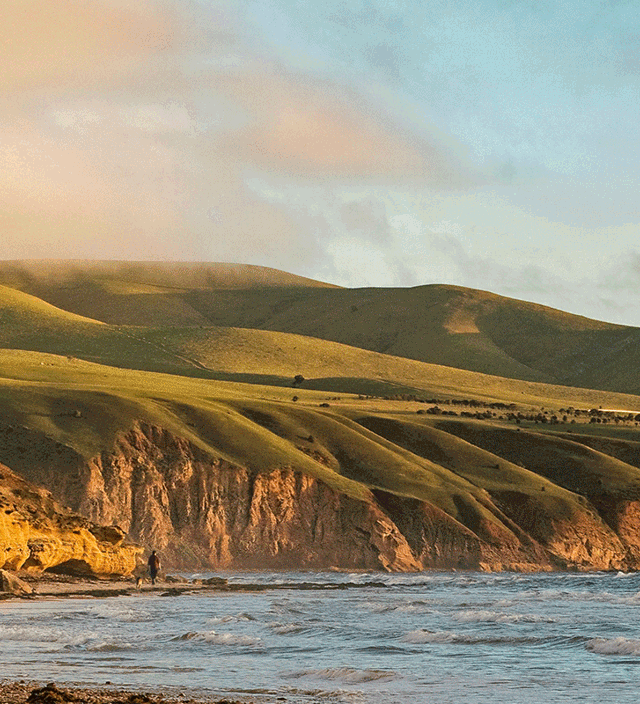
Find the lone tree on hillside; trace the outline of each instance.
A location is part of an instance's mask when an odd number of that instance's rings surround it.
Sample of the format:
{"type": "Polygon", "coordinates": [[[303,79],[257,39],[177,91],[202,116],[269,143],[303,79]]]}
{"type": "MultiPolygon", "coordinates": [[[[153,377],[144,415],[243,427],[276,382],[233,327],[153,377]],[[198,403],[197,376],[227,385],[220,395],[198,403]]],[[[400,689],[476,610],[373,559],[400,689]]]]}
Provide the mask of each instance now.
{"type": "Polygon", "coordinates": [[[293,380],[293,386],[296,387],[301,385],[305,380],[305,378],[300,374],[296,374],[293,380]]]}

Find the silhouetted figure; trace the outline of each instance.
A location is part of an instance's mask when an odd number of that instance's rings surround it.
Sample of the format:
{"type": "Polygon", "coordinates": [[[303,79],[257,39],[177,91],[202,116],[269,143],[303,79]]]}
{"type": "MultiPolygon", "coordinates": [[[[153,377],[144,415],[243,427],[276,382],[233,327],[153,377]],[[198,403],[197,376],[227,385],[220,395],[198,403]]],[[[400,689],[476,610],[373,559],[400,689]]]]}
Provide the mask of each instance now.
{"type": "Polygon", "coordinates": [[[155,550],[153,550],[148,560],[148,564],[150,576],[152,585],[155,584],[156,579],[160,568],[160,559],[158,555],[155,550]]]}

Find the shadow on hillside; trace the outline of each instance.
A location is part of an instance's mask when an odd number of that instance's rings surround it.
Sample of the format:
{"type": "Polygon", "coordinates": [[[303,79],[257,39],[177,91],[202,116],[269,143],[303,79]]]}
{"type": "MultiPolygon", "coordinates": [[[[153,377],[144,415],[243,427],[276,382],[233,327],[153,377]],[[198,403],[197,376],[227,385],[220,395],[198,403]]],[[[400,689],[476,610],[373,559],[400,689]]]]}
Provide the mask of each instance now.
{"type": "Polygon", "coordinates": [[[350,377],[327,377],[315,379],[307,379],[300,388],[320,391],[349,393],[362,395],[391,397],[404,396],[425,395],[425,390],[389,381],[366,378],[350,377]]]}
{"type": "Polygon", "coordinates": [[[211,371],[207,373],[207,378],[219,381],[225,381],[258,385],[285,387],[293,389],[298,388],[293,386],[293,376],[289,377],[285,377],[277,375],[261,374],[239,373],[221,372],[211,371]]]}
{"type": "Polygon", "coordinates": [[[412,395],[424,395],[424,390],[384,380],[379,380],[362,377],[331,377],[311,379],[305,379],[302,384],[294,386],[293,377],[284,377],[275,375],[217,372],[212,371],[207,374],[207,378],[224,381],[291,388],[294,391],[305,390],[322,391],[336,393],[346,393],[371,396],[386,396],[390,397],[412,395]]]}

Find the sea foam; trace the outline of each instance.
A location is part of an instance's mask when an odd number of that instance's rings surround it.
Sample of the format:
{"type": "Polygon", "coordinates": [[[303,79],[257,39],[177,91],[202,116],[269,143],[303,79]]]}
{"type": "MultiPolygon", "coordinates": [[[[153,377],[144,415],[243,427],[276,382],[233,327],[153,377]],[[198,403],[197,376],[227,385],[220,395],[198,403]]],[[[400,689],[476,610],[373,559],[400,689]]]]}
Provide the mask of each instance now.
{"type": "Polygon", "coordinates": [[[610,639],[602,638],[597,638],[587,641],[585,645],[586,649],[598,654],[607,655],[627,655],[640,656],[640,640],[634,639],[628,639],[620,637],[610,639]]]}
{"type": "Polygon", "coordinates": [[[263,644],[260,638],[242,634],[224,633],[219,633],[215,631],[210,631],[206,632],[188,632],[172,640],[180,640],[199,641],[226,646],[238,646],[256,648],[260,648],[263,644]]]}
{"type": "Polygon", "coordinates": [[[483,622],[504,623],[554,623],[556,620],[547,616],[534,614],[529,614],[509,613],[486,610],[468,610],[460,613],[456,616],[456,620],[463,623],[483,622]]]}

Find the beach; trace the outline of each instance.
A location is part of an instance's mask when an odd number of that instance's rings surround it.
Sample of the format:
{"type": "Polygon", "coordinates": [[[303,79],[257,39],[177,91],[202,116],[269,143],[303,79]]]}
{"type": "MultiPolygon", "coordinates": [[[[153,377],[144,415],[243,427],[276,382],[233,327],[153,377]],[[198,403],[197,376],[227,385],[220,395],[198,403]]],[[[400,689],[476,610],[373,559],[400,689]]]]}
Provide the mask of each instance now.
{"type": "Polygon", "coordinates": [[[603,697],[625,704],[637,701],[637,667],[640,660],[640,632],[637,627],[640,604],[640,583],[637,573],[490,573],[442,571],[404,574],[316,572],[234,572],[183,575],[184,582],[137,586],[131,582],[45,581],[37,585],[37,595],[0,601],[0,704],[63,704],[68,701],[134,704],[240,702],[244,704],[405,704],[410,700],[435,704],[463,701],[470,704],[530,704],[542,700],[554,704],[570,700],[600,704],[603,697]],[[67,699],[53,690],[33,694],[50,682],[77,699],[67,699]],[[218,584],[205,584],[215,576],[218,584]]]}
{"type": "Polygon", "coordinates": [[[19,593],[0,592],[0,600],[18,599],[109,598],[114,597],[152,595],[164,597],[175,597],[185,594],[215,592],[227,593],[232,592],[254,592],[273,591],[293,589],[303,591],[343,589],[369,587],[383,589],[386,585],[382,580],[372,578],[354,583],[343,582],[329,583],[325,581],[300,580],[289,583],[285,580],[277,582],[254,581],[250,579],[231,583],[225,578],[216,576],[198,577],[188,577],[169,575],[158,579],[155,585],[144,579],[139,585],[133,578],[100,579],[48,574],[44,575],[18,574],[19,579],[32,591],[19,593]]]}

